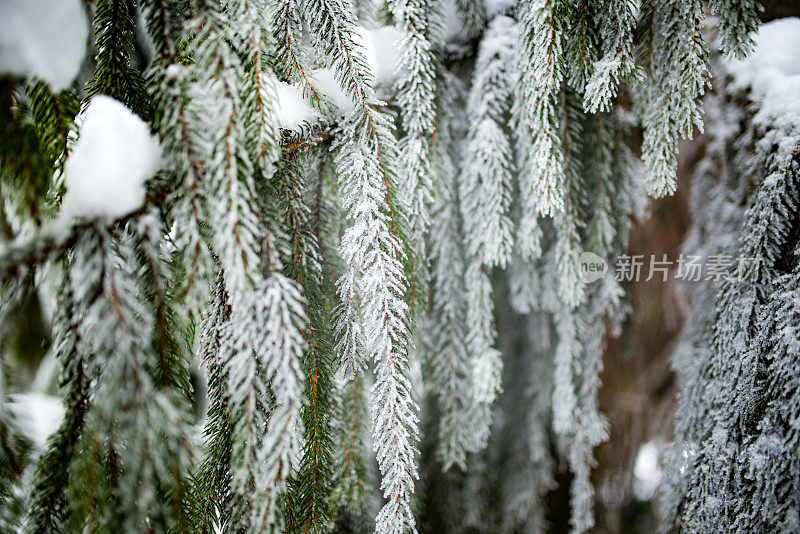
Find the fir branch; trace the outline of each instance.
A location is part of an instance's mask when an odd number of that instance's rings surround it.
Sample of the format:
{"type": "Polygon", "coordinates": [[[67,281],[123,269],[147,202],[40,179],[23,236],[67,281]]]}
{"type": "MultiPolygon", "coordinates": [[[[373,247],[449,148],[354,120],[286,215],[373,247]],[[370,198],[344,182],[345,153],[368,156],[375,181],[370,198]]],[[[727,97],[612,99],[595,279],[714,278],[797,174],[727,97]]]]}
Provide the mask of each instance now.
{"type": "Polygon", "coordinates": [[[464,23],[468,36],[473,37],[480,33],[486,22],[486,7],[483,2],[476,0],[456,0],[456,4],[460,16],[464,23]]]}
{"type": "Polygon", "coordinates": [[[409,207],[410,227],[409,232],[420,257],[424,256],[424,239],[430,224],[429,208],[432,201],[433,175],[430,159],[431,152],[430,143],[436,121],[434,99],[436,88],[436,73],[431,35],[434,29],[431,23],[438,16],[435,4],[431,4],[426,0],[393,0],[390,5],[395,19],[405,35],[400,44],[400,62],[398,68],[400,73],[397,83],[397,104],[400,110],[404,133],[398,146],[399,197],[405,199],[409,207]]]}
{"type": "Polygon", "coordinates": [[[754,45],[754,35],[760,24],[759,14],[763,9],[762,4],[754,0],[714,0],[710,4],[712,14],[719,17],[719,40],[723,51],[739,59],[743,59],[752,49],[754,45]]]}
{"type": "Polygon", "coordinates": [[[300,44],[303,37],[302,32],[302,6],[295,0],[279,0],[274,4],[272,17],[273,21],[274,35],[277,42],[275,57],[276,68],[283,79],[290,82],[299,81],[304,94],[308,94],[314,103],[322,102],[323,98],[313,85],[308,74],[308,67],[309,61],[300,44]]]}
{"type": "Polygon", "coordinates": [[[370,410],[373,423],[373,441],[383,479],[382,488],[387,501],[376,519],[376,529],[379,533],[416,531],[410,501],[417,473],[415,445],[418,433],[415,402],[411,399],[407,350],[409,331],[407,320],[408,305],[402,300],[407,288],[403,263],[405,245],[400,226],[402,222],[394,201],[393,169],[396,151],[387,118],[373,108],[379,104],[371,87],[372,78],[363,55],[354,42],[354,14],[339,0],[316,0],[307,3],[305,14],[314,31],[314,43],[332,62],[340,82],[356,104],[353,114],[343,126],[336,159],[342,202],[351,223],[343,235],[340,250],[346,269],[337,286],[343,305],[339,325],[342,336],[336,346],[343,371],[351,378],[364,367],[358,344],[362,338],[368,355],[375,361],[377,380],[371,391],[370,410]],[[363,322],[359,320],[357,297],[363,309],[363,322]]]}
{"type": "Polygon", "coordinates": [[[30,103],[30,110],[39,139],[40,151],[49,161],[50,165],[59,170],[66,152],[69,132],[73,125],[73,119],[78,113],[78,103],[74,94],[70,91],[64,91],[60,93],[53,93],[44,82],[36,80],[29,80],[25,87],[26,94],[30,103]]]}
{"type": "MultiPolygon", "coordinates": [[[[593,137],[592,141],[595,151],[591,173],[596,179],[594,188],[590,198],[591,206],[591,218],[588,223],[586,232],[589,249],[602,257],[606,257],[610,251],[618,229],[623,230],[624,222],[615,221],[612,204],[612,199],[617,197],[617,189],[621,184],[616,183],[615,167],[613,159],[615,155],[615,130],[614,117],[610,117],[603,114],[596,114],[594,120],[593,137]]],[[[620,158],[621,167],[625,159],[620,158]]]]}
{"type": "Polygon", "coordinates": [[[157,365],[152,371],[155,386],[159,389],[179,392],[187,402],[192,399],[193,393],[188,372],[188,343],[184,336],[188,328],[181,319],[176,292],[171,288],[174,277],[171,267],[172,259],[164,257],[160,249],[165,232],[153,211],[144,214],[137,222],[134,237],[137,256],[143,267],[142,275],[145,289],[143,299],[151,303],[154,321],[153,349],[157,357],[157,365]]]}
{"type": "Polygon", "coordinates": [[[282,151],[284,155],[287,155],[304,150],[306,148],[315,146],[333,139],[333,135],[329,133],[321,132],[313,135],[307,138],[291,142],[282,146],[282,151]]]}
{"type": "Polygon", "coordinates": [[[135,23],[136,9],[132,0],[98,0],[94,14],[95,47],[97,51],[94,76],[87,84],[87,98],[99,94],[105,94],[119,100],[141,117],[150,117],[150,110],[146,96],[145,85],[142,75],[130,65],[130,52],[135,49],[135,23]]]}
{"type": "Polygon", "coordinates": [[[558,293],[560,301],[572,309],[584,300],[584,285],[578,274],[578,257],[582,250],[580,231],[584,225],[581,209],[585,201],[583,197],[585,189],[582,179],[582,166],[580,155],[585,148],[581,143],[582,127],[582,111],[578,103],[578,94],[566,89],[562,94],[560,106],[562,131],[561,140],[564,151],[565,196],[563,213],[556,215],[554,223],[557,230],[556,257],[559,284],[558,293]]]}
{"type": "Polygon", "coordinates": [[[368,488],[367,469],[367,453],[363,438],[367,417],[365,397],[365,379],[362,374],[358,374],[350,380],[336,379],[337,401],[335,437],[336,435],[334,485],[331,502],[353,512],[360,512],[365,508],[368,488]]]}
{"type": "Polygon", "coordinates": [[[508,214],[511,202],[512,166],[511,146],[503,127],[508,118],[513,92],[513,64],[518,26],[509,17],[499,16],[493,19],[483,38],[478,54],[475,73],[467,103],[470,127],[464,142],[461,173],[458,181],[461,213],[464,223],[465,242],[469,255],[486,266],[505,266],[511,253],[512,237],[512,224],[508,214]]]}
{"type": "Polygon", "coordinates": [[[300,418],[304,377],[301,367],[302,353],[305,343],[301,333],[306,321],[300,291],[294,283],[279,273],[274,273],[253,293],[233,295],[231,319],[223,327],[221,352],[226,356],[226,369],[229,378],[231,415],[234,422],[232,450],[232,486],[245,502],[244,516],[236,519],[236,523],[258,531],[273,528],[279,520],[277,510],[279,499],[285,489],[289,475],[295,466],[303,430],[300,418]],[[268,404],[268,390],[272,391],[275,402],[268,404]]]}
{"type": "Polygon", "coordinates": [[[314,0],[305,7],[304,14],[310,25],[321,32],[312,34],[315,46],[326,54],[334,64],[338,77],[344,89],[357,104],[352,121],[355,127],[361,127],[367,135],[365,141],[376,158],[384,186],[386,206],[389,215],[391,232],[402,239],[403,234],[394,199],[394,169],[387,166],[394,165],[396,147],[390,132],[391,128],[385,115],[378,111],[382,103],[377,99],[371,86],[373,78],[362,52],[354,40],[355,31],[354,16],[340,0],[314,0]]]}
{"type": "Polygon", "coordinates": [[[650,66],[650,79],[643,92],[646,99],[642,113],[643,134],[642,157],[648,171],[645,180],[649,195],[658,197],[674,193],[676,187],[677,153],[679,140],[690,138],[695,127],[702,131],[702,109],[700,99],[708,86],[710,75],[707,46],[701,34],[704,17],[702,3],[695,0],[688,2],[668,0],[652,0],[652,9],[654,24],[649,30],[652,34],[652,62],[650,66]]]}
{"type": "MultiPolygon", "coordinates": [[[[18,488],[26,466],[29,461],[31,444],[29,440],[23,436],[14,419],[3,402],[0,406],[0,504],[0,527],[10,532],[20,530],[20,518],[24,512],[23,504],[15,494],[18,488]]],[[[5,362],[0,362],[1,366],[5,367],[5,362]]]]}
{"type": "MultiPolygon", "coordinates": [[[[519,101],[523,103],[521,107],[521,120],[532,139],[531,154],[520,184],[524,212],[537,212],[544,215],[552,215],[563,210],[564,194],[563,152],[558,135],[559,119],[556,113],[558,95],[564,75],[564,59],[563,6],[561,0],[527,0],[520,7],[520,18],[521,28],[517,62],[520,78],[517,83],[519,101]]],[[[521,242],[529,240],[531,236],[521,233],[517,239],[521,242]]]]}
{"type": "Polygon", "coordinates": [[[153,44],[158,60],[162,67],[177,63],[182,35],[183,20],[187,13],[188,4],[187,0],[142,0],[142,9],[146,22],[147,30],[153,44]]]}
{"type": "Polygon", "coordinates": [[[592,113],[607,111],[611,108],[612,101],[616,96],[621,82],[636,74],[636,68],[633,50],[634,29],[636,21],[636,4],[630,0],[607,0],[598,7],[599,17],[599,33],[601,41],[602,58],[594,60],[591,74],[586,82],[583,98],[583,105],[585,110],[592,113]]]}
{"type": "Polygon", "coordinates": [[[38,461],[31,491],[29,512],[24,532],[43,534],[63,529],[69,514],[69,506],[66,500],[66,491],[69,480],[69,466],[77,451],[89,407],[91,377],[86,374],[84,367],[85,356],[77,351],[81,342],[78,337],[78,318],[74,315],[75,303],[67,269],[69,265],[64,257],[61,262],[62,278],[57,297],[58,301],[54,321],[56,357],[61,365],[60,389],[65,392],[65,417],[60,427],[49,441],[47,447],[38,461]]]}
{"type": "Polygon", "coordinates": [[[343,357],[344,370],[351,377],[363,369],[363,364],[352,357],[357,353],[363,324],[363,342],[368,353],[376,363],[378,379],[372,390],[370,404],[374,430],[374,443],[382,472],[387,478],[384,483],[384,494],[390,500],[379,515],[378,530],[382,532],[414,530],[409,500],[416,471],[415,459],[416,423],[415,406],[410,398],[406,345],[409,333],[406,322],[407,304],[401,299],[405,289],[402,263],[398,260],[399,244],[389,228],[386,214],[379,211],[383,194],[378,162],[371,158],[365,158],[364,148],[358,144],[356,127],[350,124],[345,131],[336,160],[344,206],[349,212],[352,223],[343,236],[340,252],[347,268],[339,283],[339,292],[345,307],[339,323],[344,335],[338,348],[343,357]],[[359,295],[363,308],[363,323],[359,322],[355,296],[359,295]]]}
{"type": "Polygon", "coordinates": [[[281,159],[278,173],[285,221],[288,227],[291,254],[284,263],[286,276],[295,280],[303,290],[308,321],[304,336],[307,342],[303,363],[306,380],[304,402],[301,414],[305,431],[299,467],[290,482],[287,498],[289,502],[286,527],[288,532],[324,532],[329,528],[333,508],[330,501],[333,463],[331,379],[334,368],[332,343],[333,321],[326,302],[333,291],[321,268],[318,237],[312,233],[308,225],[309,209],[300,193],[306,189],[303,177],[304,166],[296,154],[281,159]]]}
{"type": "Polygon", "coordinates": [[[16,89],[9,79],[7,84],[0,78],[0,144],[0,170],[3,180],[3,194],[9,201],[5,208],[8,216],[12,216],[20,221],[20,226],[36,229],[40,226],[44,217],[43,208],[43,200],[50,186],[50,181],[53,171],[52,163],[43,147],[48,143],[49,134],[42,128],[36,126],[31,106],[34,105],[37,114],[41,114],[43,105],[40,99],[33,101],[28,99],[23,87],[16,89]]]}
{"type": "Polygon", "coordinates": [[[467,453],[481,445],[473,430],[472,409],[475,404],[469,354],[467,350],[466,299],[463,291],[465,266],[462,247],[466,242],[461,231],[456,165],[454,158],[458,151],[458,122],[463,103],[460,81],[447,71],[445,76],[440,99],[440,124],[436,142],[435,162],[439,185],[436,190],[431,231],[431,255],[432,266],[431,310],[425,330],[430,333],[431,345],[425,367],[425,377],[438,397],[438,405],[440,413],[437,454],[445,471],[454,465],[463,470],[467,469],[467,453]]]}
{"type": "Polygon", "coordinates": [[[300,417],[303,377],[301,362],[304,343],[301,333],[306,321],[299,287],[280,273],[279,239],[267,211],[259,204],[254,179],[254,159],[265,177],[271,177],[273,157],[278,153],[277,126],[271,103],[267,109],[268,92],[262,64],[264,53],[261,37],[264,23],[261,7],[246,1],[230,3],[224,13],[205,3],[194,23],[199,33],[197,66],[199,105],[210,136],[205,142],[214,150],[204,163],[214,231],[214,246],[219,258],[231,304],[231,314],[220,330],[222,352],[229,391],[228,409],[233,423],[231,437],[231,490],[236,496],[232,527],[263,531],[281,526],[278,505],[297,457],[302,431],[300,417]],[[242,64],[234,49],[247,49],[247,61],[242,64]]]}
{"type": "Polygon", "coordinates": [[[469,450],[474,451],[482,449],[485,445],[490,433],[491,419],[490,407],[501,389],[502,365],[501,353],[494,347],[496,332],[494,321],[494,304],[492,300],[492,288],[490,278],[484,266],[473,258],[466,266],[464,278],[466,306],[466,346],[470,359],[472,379],[472,393],[475,405],[475,411],[471,419],[475,425],[472,444],[469,450]]]}
{"type": "Polygon", "coordinates": [[[257,156],[257,162],[263,177],[268,179],[272,175],[274,162],[278,159],[279,137],[276,113],[277,97],[275,93],[275,77],[267,61],[267,56],[273,47],[272,38],[267,26],[266,8],[259,3],[248,0],[227,0],[226,5],[232,19],[232,24],[239,29],[233,37],[242,41],[237,47],[246,59],[243,66],[247,74],[242,80],[244,97],[243,106],[250,118],[245,123],[251,152],[257,156]]]}
{"type": "Polygon", "coordinates": [[[583,92],[591,72],[593,63],[597,60],[598,53],[597,32],[595,18],[594,3],[586,0],[581,0],[569,4],[564,15],[567,20],[565,27],[564,46],[564,58],[568,66],[566,74],[566,80],[570,87],[579,92],[583,92]]]}
{"type": "Polygon", "coordinates": [[[201,326],[198,354],[206,367],[210,405],[208,409],[203,434],[208,445],[195,474],[192,485],[193,501],[195,506],[194,519],[197,528],[204,534],[212,534],[238,504],[230,489],[231,479],[232,422],[230,418],[228,376],[220,351],[222,342],[221,328],[229,320],[231,311],[221,272],[214,285],[211,310],[201,326]]]}

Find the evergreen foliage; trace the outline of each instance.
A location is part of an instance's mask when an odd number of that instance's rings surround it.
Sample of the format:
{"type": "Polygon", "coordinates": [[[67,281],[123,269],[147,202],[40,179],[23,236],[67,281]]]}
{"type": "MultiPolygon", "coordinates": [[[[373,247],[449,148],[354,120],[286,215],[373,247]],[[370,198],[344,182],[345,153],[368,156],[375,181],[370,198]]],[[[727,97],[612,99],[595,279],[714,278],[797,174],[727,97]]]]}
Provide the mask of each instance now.
{"type": "MultiPolygon", "coordinates": [[[[567,460],[572,532],[589,532],[593,527],[593,450],[610,431],[596,401],[606,335],[616,335],[629,310],[614,271],[592,285],[580,277],[579,256],[589,250],[611,264],[626,250],[631,219],[642,215],[647,197],[674,193],[677,145],[702,126],[702,100],[711,76],[701,0],[520,0],[516,2],[393,0],[386,2],[330,0],[99,0],[85,7],[93,22],[92,55],[74,86],[57,94],[43,80],[0,74],[0,512],[0,529],[28,532],[330,532],[370,516],[368,529],[384,534],[428,531],[430,503],[443,502],[447,531],[545,531],[545,493],[553,487],[554,455],[567,460]],[[59,215],[69,159],[88,106],[101,93],[120,102],[157,137],[162,149],[159,171],[144,185],[142,205],[118,218],[59,215]],[[22,387],[6,378],[6,323],[27,293],[51,304],[49,354],[56,360],[64,418],[40,451],[22,435],[5,398],[22,387]],[[382,87],[373,62],[387,60],[365,36],[378,24],[393,24],[399,32],[394,83],[382,87]],[[433,496],[435,480],[446,480],[451,494],[433,496]],[[451,9],[467,31],[453,38],[451,9]]],[[[729,529],[797,529],[797,372],[797,145],[795,128],[746,124],[735,146],[736,158],[756,153],[746,179],[724,186],[738,193],[757,184],[739,244],[742,254],[763,255],[766,263],[755,286],[728,284],[719,289],[718,313],[702,312],[702,325],[688,328],[703,357],[681,369],[687,387],[677,434],[690,445],[693,465],[673,487],[671,512],[676,528],[703,532],[722,520],[729,529]],[[746,500],[771,503],[762,517],[746,500]],[[731,353],[743,367],[730,369],[731,353]]],[[[759,7],[751,1],[713,1],[723,52],[740,58],[752,48],[759,7]]],[[[695,223],[736,226],[713,213],[695,223]]],[[[116,178],[98,158],[96,173],[112,184],[116,178]]],[[[724,159],[722,140],[709,158],[724,159]]]]}
{"type": "MultiPolygon", "coordinates": [[[[712,119],[708,154],[697,171],[693,202],[707,206],[691,230],[683,246],[689,253],[738,259],[730,269],[731,276],[721,279],[709,276],[692,291],[699,304],[685,330],[672,361],[684,384],[671,453],[674,464],[665,492],[664,507],[665,526],[668,531],[701,532],[711,528],[738,531],[791,531],[798,528],[797,431],[793,422],[797,416],[797,317],[798,187],[800,176],[798,121],[789,101],[774,101],[745,84],[719,88],[707,99],[712,119]],[[710,226],[717,229],[713,235],[704,233],[710,226]]],[[[729,28],[721,20],[720,30],[723,41],[729,28]]],[[[732,71],[729,63],[719,62],[722,73],[732,71]]]]}

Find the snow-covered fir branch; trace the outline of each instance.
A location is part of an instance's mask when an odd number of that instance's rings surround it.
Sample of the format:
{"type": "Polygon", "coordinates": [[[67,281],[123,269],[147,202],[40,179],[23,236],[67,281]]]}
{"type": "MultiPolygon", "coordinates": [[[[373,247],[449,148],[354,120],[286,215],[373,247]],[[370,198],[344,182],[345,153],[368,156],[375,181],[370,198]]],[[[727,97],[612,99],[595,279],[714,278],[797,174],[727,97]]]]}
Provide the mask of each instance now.
{"type": "Polygon", "coordinates": [[[29,0],[5,5],[0,25],[0,523],[2,531],[245,532],[545,532],[547,521],[563,521],[576,534],[607,527],[608,515],[595,513],[611,490],[598,484],[596,447],[618,429],[600,411],[601,370],[609,340],[642,320],[614,263],[626,253],[633,225],[648,213],[647,198],[674,194],[678,185],[678,149],[708,122],[700,165],[690,183],[692,221],[683,249],[704,256],[737,254],[762,260],[752,282],[704,280],[688,291],[693,309],[672,356],[681,387],[672,466],[665,480],[665,530],[797,531],[797,346],[798,66],[789,51],[798,48],[796,18],[759,27],[759,18],[775,16],[750,0],[601,0],[390,0],[189,0],[29,0]],[[18,397],[42,394],[55,406],[47,436],[30,434],[18,397]],[[588,280],[586,255],[607,270],[588,280]]]}
{"type": "MultiPolygon", "coordinates": [[[[563,209],[564,184],[563,155],[559,135],[560,121],[557,113],[558,97],[564,77],[564,64],[563,3],[557,0],[529,0],[521,3],[519,7],[520,26],[517,67],[519,74],[516,87],[520,104],[521,122],[531,140],[530,154],[527,160],[528,166],[521,172],[520,191],[524,211],[551,215],[563,209]]],[[[519,234],[518,240],[527,240],[531,236],[519,234]]]]}
{"type": "Polygon", "coordinates": [[[437,393],[441,416],[439,423],[438,454],[445,470],[454,465],[466,470],[468,452],[475,448],[470,415],[473,407],[472,374],[466,340],[467,327],[466,320],[467,304],[463,290],[465,268],[463,239],[456,181],[458,146],[455,142],[461,125],[459,99],[463,101],[463,88],[459,80],[452,76],[447,76],[442,85],[440,124],[435,153],[439,186],[435,192],[434,215],[431,233],[432,278],[430,323],[431,347],[425,366],[430,374],[429,382],[437,393]]]}
{"type": "Polygon", "coordinates": [[[464,145],[459,184],[460,204],[465,227],[465,238],[470,256],[476,257],[480,263],[489,266],[506,266],[512,245],[512,224],[509,216],[513,170],[511,144],[504,129],[512,102],[513,88],[516,23],[510,17],[497,16],[491,22],[481,42],[467,104],[470,128],[464,145]]]}
{"type": "Polygon", "coordinates": [[[436,72],[433,37],[436,29],[437,12],[437,4],[421,0],[392,0],[391,7],[393,14],[405,36],[399,45],[401,58],[398,67],[400,73],[397,83],[397,99],[403,123],[404,134],[398,145],[398,196],[409,204],[410,234],[416,245],[417,253],[421,256],[425,253],[421,248],[430,223],[429,207],[432,201],[433,177],[430,141],[436,121],[434,101],[436,72]]]}
{"type": "Polygon", "coordinates": [[[224,357],[229,384],[229,408],[232,421],[232,485],[239,498],[246,503],[245,513],[240,514],[242,528],[263,532],[279,521],[279,497],[286,486],[288,476],[295,467],[301,445],[302,425],[300,418],[304,377],[301,365],[304,342],[302,334],[305,321],[302,298],[296,284],[279,273],[273,273],[254,291],[243,294],[232,293],[230,319],[222,325],[220,350],[224,357]]]}
{"type": "Polygon", "coordinates": [[[586,83],[584,98],[584,107],[588,112],[608,111],[621,83],[635,73],[636,69],[633,46],[634,29],[636,21],[636,3],[630,0],[607,0],[600,9],[600,36],[602,44],[602,56],[593,62],[592,72],[586,83]]]}
{"type": "Polygon", "coordinates": [[[481,448],[488,437],[491,420],[491,405],[501,387],[502,360],[500,352],[495,349],[495,330],[490,275],[492,267],[506,265],[512,245],[512,223],[509,215],[513,166],[510,142],[504,129],[511,105],[516,23],[511,18],[500,15],[492,20],[481,42],[476,64],[475,74],[467,101],[470,126],[465,141],[459,179],[459,201],[464,228],[464,244],[466,251],[464,282],[466,290],[466,347],[472,361],[473,394],[478,406],[472,417],[475,425],[473,450],[481,448]]]}
{"type": "Polygon", "coordinates": [[[314,36],[317,47],[329,57],[345,90],[355,103],[354,110],[344,123],[337,143],[338,153],[335,157],[341,200],[351,223],[343,233],[340,251],[346,269],[338,284],[338,291],[344,305],[339,323],[341,336],[338,347],[340,364],[346,377],[351,378],[363,371],[367,359],[375,361],[376,380],[370,395],[370,413],[373,424],[373,444],[383,478],[381,487],[387,501],[376,519],[376,531],[381,533],[415,531],[415,522],[410,504],[417,472],[416,459],[417,424],[416,407],[410,393],[408,351],[409,334],[408,305],[404,299],[407,285],[403,262],[407,253],[402,241],[401,227],[404,218],[393,198],[395,194],[396,147],[387,118],[375,108],[379,103],[371,86],[373,76],[354,38],[353,15],[340,2],[322,0],[306,5],[306,16],[318,32],[314,36]]]}
{"type": "Polygon", "coordinates": [[[677,154],[679,140],[691,138],[694,128],[702,129],[702,115],[701,98],[709,83],[708,48],[701,34],[704,17],[702,2],[696,1],[683,2],[666,0],[647,3],[643,6],[648,33],[643,52],[645,65],[649,72],[649,77],[642,88],[642,117],[643,133],[642,158],[648,171],[645,181],[649,194],[657,197],[674,193],[676,186],[677,154]]]}
{"type": "Polygon", "coordinates": [[[774,46],[785,46],[783,37],[798,28],[796,19],[769,23],[761,29],[753,58],[722,61],[716,67],[734,76],[733,86],[721,87],[707,99],[713,113],[708,153],[696,176],[706,183],[694,195],[694,202],[708,205],[707,213],[696,222],[683,246],[708,256],[740,254],[734,275],[723,280],[712,278],[694,289],[697,298],[706,297],[693,312],[693,320],[682,331],[680,348],[672,362],[685,384],[671,454],[676,467],[669,472],[664,509],[668,529],[677,530],[682,525],[693,532],[713,527],[740,530],[792,530],[796,524],[796,483],[792,474],[796,461],[796,432],[788,421],[797,411],[796,401],[786,395],[797,381],[796,342],[797,245],[798,169],[798,118],[796,101],[785,97],[798,86],[796,72],[774,62],[774,46]],[[713,225],[721,230],[716,234],[704,234],[704,229],[713,225]],[[742,279],[743,271],[752,275],[742,279]],[[745,202],[747,210],[738,209],[745,202]]]}

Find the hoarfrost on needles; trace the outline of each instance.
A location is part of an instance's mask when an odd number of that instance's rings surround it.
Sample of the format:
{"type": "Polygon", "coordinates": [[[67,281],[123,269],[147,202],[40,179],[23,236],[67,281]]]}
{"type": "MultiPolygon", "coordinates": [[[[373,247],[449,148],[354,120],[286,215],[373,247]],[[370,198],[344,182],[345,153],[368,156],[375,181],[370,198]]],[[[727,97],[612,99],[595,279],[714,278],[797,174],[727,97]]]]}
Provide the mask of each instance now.
{"type": "Polygon", "coordinates": [[[9,72],[20,76],[33,75],[45,79],[56,91],[68,87],[77,76],[85,55],[88,33],[86,16],[81,0],[0,0],[0,72],[9,72]]]}
{"type": "Polygon", "coordinates": [[[83,113],[78,140],[65,165],[65,179],[66,189],[61,212],[63,218],[76,218],[81,217],[115,219],[136,210],[143,205],[145,198],[145,182],[159,170],[162,162],[160,144],[144,122],[121,103],[107,96],[98,95],[94,97],[83,113]]]}

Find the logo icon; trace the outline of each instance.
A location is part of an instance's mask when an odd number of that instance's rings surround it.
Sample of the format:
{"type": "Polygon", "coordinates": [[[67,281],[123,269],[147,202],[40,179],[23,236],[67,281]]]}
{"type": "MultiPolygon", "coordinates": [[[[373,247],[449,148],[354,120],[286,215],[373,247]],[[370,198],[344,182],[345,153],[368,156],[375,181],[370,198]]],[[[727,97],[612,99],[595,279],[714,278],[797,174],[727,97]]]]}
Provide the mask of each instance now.
{"type": "Polygon", "coordinates": [[[583,252],[578,259],[578,275],[581,281],[585,283],[592,283],[604,277],[608,269],[607,262],[602,258],[596,254],[591,252],[583,252]]]}

